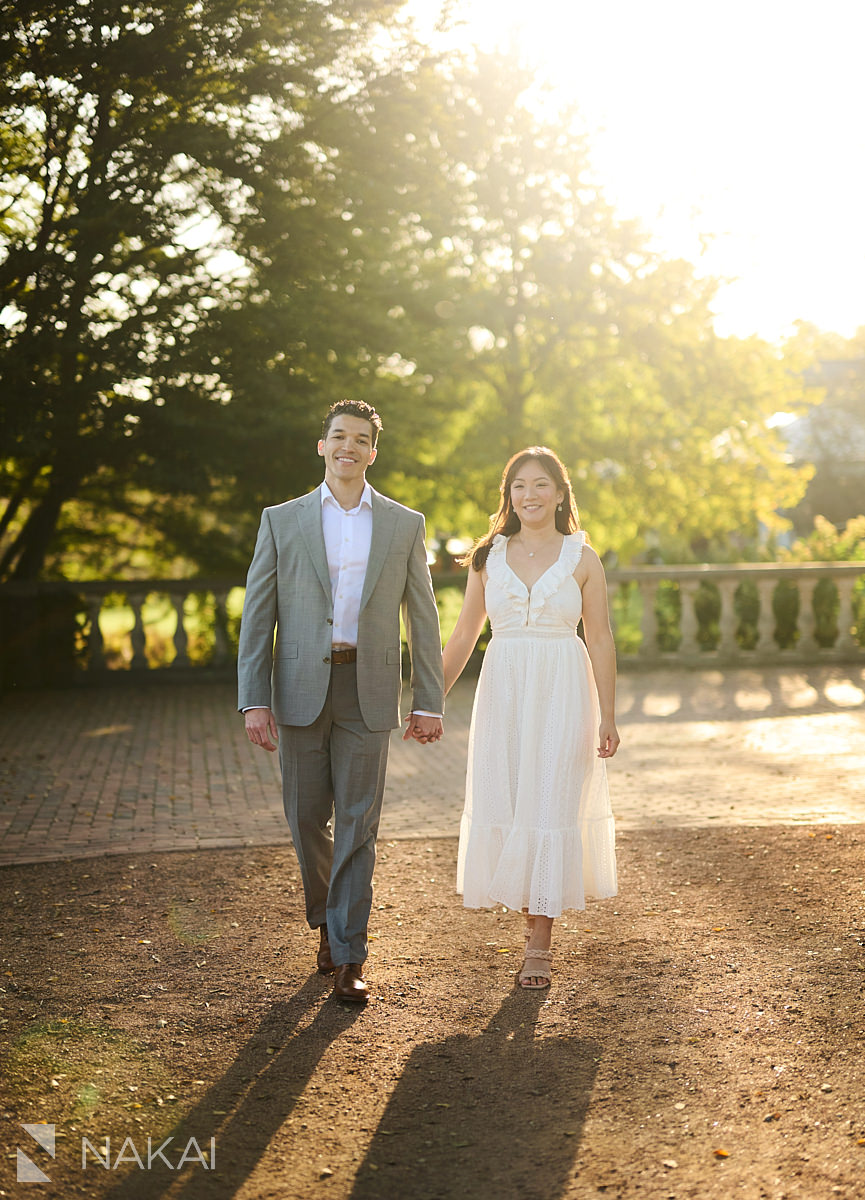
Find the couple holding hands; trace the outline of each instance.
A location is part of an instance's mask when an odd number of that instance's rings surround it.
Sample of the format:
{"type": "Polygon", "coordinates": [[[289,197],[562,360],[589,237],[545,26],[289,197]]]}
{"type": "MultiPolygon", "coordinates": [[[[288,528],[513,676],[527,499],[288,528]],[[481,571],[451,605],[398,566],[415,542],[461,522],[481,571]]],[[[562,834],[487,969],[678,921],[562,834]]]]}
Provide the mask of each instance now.
{"type": "Polygon", "coordinates": [[[411,662],[412,707],[403,736],[427,745],[443,736],[444,697],[466,666],[487,618],[493,631],[477,685],[470,733],[465,806],[460,831],[456,886],[468,908],[502,906],[525,913],[525,951],[518,984],[531,989],[550,986],[552,922],[566,909],[584,909],[586,899],[616,895],[614,835],[604,760],[615,754],[619,741],[615,723],[615,658],[602,565],[580,528],[567,473],[554,452],[533,446],[513,456],[503,472],[499,510],[465,559],[469,569],[465,598],[457,624],[442,654],[437,609],[427,562],[423,516],[372,490],[365,473],[376,457],[381,420],[371,405],[345,400],[332,406],[325,417],[318,453],[324,460],[324,481],[313,493],[264,510],[247,582],[238,655],[239,702],[252,744],[280,754],[284,807],[301,870],[308,923],[319,930],[318,970],[335,975],[333,996],[362,1004],[370,994],[364,976],[376,841],[391,730],[400,725],[401,651],[400,612],[404,617],[411,662]],[[585,642],[576,634],[582,619],[585,642]]]}

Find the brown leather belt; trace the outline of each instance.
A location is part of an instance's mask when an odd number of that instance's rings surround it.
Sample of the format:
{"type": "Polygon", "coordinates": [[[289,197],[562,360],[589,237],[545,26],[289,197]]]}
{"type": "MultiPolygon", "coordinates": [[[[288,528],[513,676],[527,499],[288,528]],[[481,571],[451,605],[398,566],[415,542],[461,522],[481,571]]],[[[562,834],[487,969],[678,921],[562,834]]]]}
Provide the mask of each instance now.
{"type": "Polygon", "coordinates": [[[357,649],[353,647],[339,650],[332,649],[330,657],[330,661],[332,665],[343,665],[356,662],[357,658],[357,649]]]}

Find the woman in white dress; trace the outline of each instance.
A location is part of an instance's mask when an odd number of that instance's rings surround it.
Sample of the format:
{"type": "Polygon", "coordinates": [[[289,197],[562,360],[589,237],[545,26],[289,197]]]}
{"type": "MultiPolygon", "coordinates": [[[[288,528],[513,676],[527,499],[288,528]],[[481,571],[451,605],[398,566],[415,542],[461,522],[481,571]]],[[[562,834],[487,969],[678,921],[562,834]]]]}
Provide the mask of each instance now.
{"type": "Polygon", "coordinates": [[[461,823],[457,883],[467,908],[502,906],[526,913],[525,954],[518,982],[525,988],[549,987],[553,920],[566,909],[584,909],[586,897],[607,898],[617,892],[613,819],[608,795],[605,762],[620,746],[615,721],[615,649],[609,621],[604,568],[580,528],[567,473],[557,456],[546,447],[530,447],[513,456],[503,471],[500,506],[487,533],[465,558],[470,567],[463,608],[444,652],[445,690],[449,690],[463,671],[488,616],[493,629],[476,690],[470,734],[465,809],[461,823]],[[586,645],[576,633],[582,618],[586,645]]]}

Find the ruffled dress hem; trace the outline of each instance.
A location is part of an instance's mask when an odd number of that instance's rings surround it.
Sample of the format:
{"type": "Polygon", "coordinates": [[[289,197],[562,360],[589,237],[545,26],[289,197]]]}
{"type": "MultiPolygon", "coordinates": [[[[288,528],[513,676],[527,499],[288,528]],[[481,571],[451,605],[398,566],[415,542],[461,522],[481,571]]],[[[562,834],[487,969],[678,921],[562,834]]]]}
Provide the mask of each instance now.
{"type": "Polygon", "coordinates": [[[461,823],[461,836],[473,865],[472,878],[466,882],[464,869],[458,876],[456,892],[463,895],[464,908],[487,909],[502,906],[514,911],[526,909],[532,914],[558,918],[566,911],[585,911],[587,901],[614,898],[618,892],[615,858],[610,851],[614,838],[614,818],[610,815],[586,822],[582,829],[540,830],[530,827],[504,826],[478,826],[464,816],[461,823]],[[583,861],[582,879],[572,868],[572,863],[583,861]]]}

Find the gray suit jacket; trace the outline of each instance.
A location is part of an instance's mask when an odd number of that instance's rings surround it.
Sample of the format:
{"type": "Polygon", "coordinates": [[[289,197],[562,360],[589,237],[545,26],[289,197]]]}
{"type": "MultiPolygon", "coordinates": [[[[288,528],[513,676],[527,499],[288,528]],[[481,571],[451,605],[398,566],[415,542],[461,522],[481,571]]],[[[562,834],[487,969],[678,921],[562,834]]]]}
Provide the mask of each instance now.
{"type": "MultiPolygon", "coordinates": [[[[310,494],[264,510],[246,587],[238,654],[239,708],[270,706],[279,724],[311,725],[323,709],[329,682],[333,616],[331,587],[322,528],[320,488],[310,494]]],[[[443,713],[443,681],[438,613],[426,559],[424,516],[372,490],[372,539],[359,616],[357,674],[359,703],[365,724],[376,732],[400,725],[401,653],[399,616],[403,609],[412,664],[411,681],[414,709],[443,713]]]]}

